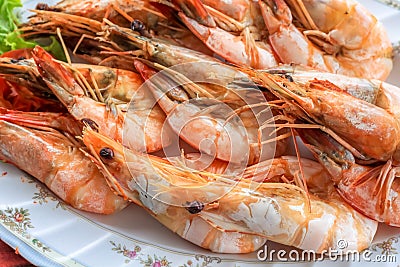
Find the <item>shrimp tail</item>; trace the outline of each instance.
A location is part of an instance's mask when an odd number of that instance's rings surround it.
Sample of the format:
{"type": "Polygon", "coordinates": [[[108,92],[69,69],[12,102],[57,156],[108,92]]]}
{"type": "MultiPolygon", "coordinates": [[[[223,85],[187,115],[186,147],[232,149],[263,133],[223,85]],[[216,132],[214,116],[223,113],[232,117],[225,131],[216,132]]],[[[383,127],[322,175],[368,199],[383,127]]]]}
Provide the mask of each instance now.
{"type": "Polygon", "coordinates": [[[311,129],[303,130],[305,129],[297,130],[305,144],[309,148],[316,158],[330,175],[332,180],[335,184],[338,192],[344,200],[356,210],[369,217],[379,222],[385,222],[386,224],[399,227],[400,221],[396,215],[399,204],[397,197],[392,197],[397,194],[398,183],[397,179],[400,173],[399,167],[395,166],[392,160],[388,160],[385,164],[379,162],[377,166],[368,165],[366,161],[364,166],[361,160],[356,161],[350,151],[341,146],[338,142],[320,130],[311,129]]]}
{"type": "Polygon", "coordinates": [[[261,10],[261,12],[267,28],[268,28],[269,33],[273,33],[277,32],[282,24],[290,24],[292,20],[291,12],[289,8],[283,0],[258,0],[261,10]]]}

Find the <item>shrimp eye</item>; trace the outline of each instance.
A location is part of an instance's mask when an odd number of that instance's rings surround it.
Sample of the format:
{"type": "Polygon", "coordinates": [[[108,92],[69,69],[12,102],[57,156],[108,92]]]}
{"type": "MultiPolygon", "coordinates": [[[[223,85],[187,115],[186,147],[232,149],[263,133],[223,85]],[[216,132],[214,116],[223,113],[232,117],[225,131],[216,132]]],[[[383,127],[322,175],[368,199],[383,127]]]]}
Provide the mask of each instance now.
{"type": "Polygon", "coordinates": [[[103,148],[99,151],[101,152],[99,153],[102,158],[107,159],[112,159],[114,157],[114,153],[112,149],[105,147],[107,148],[103,148]]]}
{"type": "Polygon", "coordinates": [[[294,82],[294,80],[292,76],[288,74],[285,74],[285,78],[290,82],[294,82]]]}
{"type": "Polygon", "coordinates": [[[142,21],[136,19],[134,20],[133,20],[131,24],[131,28],[133,31],[142,32],[145,28],[145,26],[142,21]]]}
{"type": "Polygon", "coordinates": [[[38,3],[36,7],[37,10],[48,10],[50,9],[48,4],[42,3],[38,3]]]}
{"type": "Polygon", "coordinates": [[[37,10],[43,10],[48,11],[61,12],[61,9],[59,8],[51,7],[47,4],[43,3],[38,3],[36,7],[37,10]]]}
{"type": "Polygon", "coordinates": [[[200,212],[204,209],[204,204],[199,202],[200,201],[195,201],[191,202],[187,202],[188,207],[185,208],[187,209],[189,213],[194,214],[196,214],[200,212]]]}

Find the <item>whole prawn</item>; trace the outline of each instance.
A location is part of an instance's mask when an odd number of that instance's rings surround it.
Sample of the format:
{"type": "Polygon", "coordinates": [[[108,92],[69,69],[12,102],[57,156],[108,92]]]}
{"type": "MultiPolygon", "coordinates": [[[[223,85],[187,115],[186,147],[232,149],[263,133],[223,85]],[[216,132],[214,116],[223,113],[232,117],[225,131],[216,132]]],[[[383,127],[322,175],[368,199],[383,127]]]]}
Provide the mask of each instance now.
{"type": "MultiPolygon", "coordinates": [[[[171,34],[171,27],[157,27],[156,24],[165,25],[169,22],[174,21],[173,16],[165,6],[164,9],[160,3],[149,1],[137,1],[111,1],[112,5],[117,7],[124,12],[133,18],[142,22],[157,33],[155,37],[172,36],[173,40],[183,46],[197,50],[209,54],[213,54],[203,48],[204,44],[215,53],[225,58],[231,62],[257,67],[264,67],[278,64],[277,63],[268,44],[261,42],[262,34],[256,29],[263,24],[260,13],[256,5],[253,5],[251,1],[246,1],[246,7],[239,11],[241,21],[236,23],[232,20],[224,21],[223,17],[218,18],[219,26],[208,30],[210,32],[191,31],[198,36],[203,34],[202,38],[202,42],[192,34],[188,35],[189,30],[181,26],[179,22],[173,23],[173,28],[179,28],[178,34],[171,34]],[[157,20],[153,19],[153,23],[149,23],[149,19],[155,16],[157,14],[157,20]],[[237,32],[243,32],[242,36],[236,36],[237,32]],[[236,53],[227,53],[228,48],[236,53]],[[258,13],[258,16],[252,13],[258,13]],[[228,32],[230,29],[233,33],[228,32]]],[[[83,1],[77,5],[76,3],[70,8],[71,4],[67,2],[75,2],[77,1],[64,1],[53,8],[67,13],[86,17],[98,20],[103,18],[102,15],[106,15],[105,1],[83,1]],[[83,7],[86,12],[82,12],[79,7],[83,7]],[[93,8],[95,2],[99,8],[93,8]]],[[[195,21],[185,16],[180,16],[188,21],[186,24],[195,27],[203,26],[195,21]]],[[[109,13],[108,17],[112,22],[124,27],[128,27],[127,25],[115,20],[109,13]]],[[[201,12],[192,7],[191,12],[201,12]]],[[[213,1],[209,1],[211,6],[213,1]]],[[[191,8],[187,4],[185,7],[191,8]]]]}
{"type": "MultiPolygon", "coordinates": [[[[272,67],[278,63],[293,63],[307,65],[321,70],[353,76],[385,80],[392,69],[392,46],[387,34],[382,25],[374,16],[359,3],[353,0],[330,1],[310,0],[299,1],[287,0],[259,0],[257,9],[255,1],[241,0],[235,1],[235,8],[231,9],[224,1],[171,1],[180,7],[178,14],[185,25],[216,53],[231,62],[241,66],[249,66],[257,68],[267,68],[272,67]],[[260,53],[256,48],[254,40],[240,36],[229,38],[229,31],[235,28],[230,25],[240,25],[239,30],[249,31],[251,23],[256,21],[262,15],[266,27],[263,42],[268,49],[269,58],[260,53]],[[233,57],[238,55],[245,56],[247,60],[239,60],[233,57]],[[184,9],[187,5],[198,12],[185,12],[188,8],[184,9]],[[248,49],[240,48],[236,45],[239,43],[248,49]],[[223,31],[221,28],[221,24],[227,25],[223,31]],[[293,21],[292,12],[297,20],[293,21]],[[247,58],[252,58],[251,64],[247,58]],[[245,19],[247,14],[250,18],[245,19]]],[[[255,23],[257,30],[261,33],[263,28],[255,23]]]]}
{"type": "Polygon", "coordinates": [[[83,146],[73,140],[73,136],[81,133],[81,125],[71,117],[55,113],[35,113],[8,111],[0,108],[0,158],[22,169],[43,183],[54,193],[64,201],[73,207],[81,210],[104,214],[110,214],[122,209],[129,203],[121,197],[115,195],[110,189],[101,173],[86,155],[79,149],[83,146]]]}
{"type": "MultiPolygon", "coordinates": [[[[352,77],[324,72],[322,72],[302,66],[294,66],[282,65],[282,66],[268,70],[268,72],[281,76],[285,76],[294,82],[300,85],[306,87],[312,84],[320,84],[319,87],[323,89],[324,87],[328,88],[332,88],[338,91],[342,91],[351,95],[358,99],[369,103],[388,112],[395,119],[400,123],[400,88],[391,84],[378,80],[352,77]]],[[[394,162],[400,162],[400,148],[398,145],[393,154],[392,154],[394,162]]]]}
{"type": "MultiPolygon", "coordinates": [[[[281,136],[276,138],[271,128],[263,129],[262,125],[268,121],[273,114],[268,112],[267,101],[261,91],[251,88],[251,82],[247,85],[240,73],[221,64],[210,64],[205,62],[194,64],[203,71],[191,74],[185,84],[178,86],[180,81],[174,80],[174,75],[167,72],[174,72],[173,68],[162,72],[158,72],[140,61],[135,61],[136,67],[146,81],[146,85],[168,116],[167,121],[175,132],[184,140],[194,147],[216,158],[244,166],[256,163],[262,160],[283,154],[286,148],[286,142],[283,138],[290,136],[286,133],[277,133],[281,136]],[[212,79],[207,77],[221,77],[216,84],[212,84],[212,79]],[[224,75],[219,76],[219,72],[224,75]],[[245,83],[241,85],[240,81],[245,83]]],[[[183,78],[182,70],[186,69],[191,70],[191,64],[174,67],[183,78]]]]}
{"type": "MultiPolygon", "coordinates": [[[[380,222],[384,222],[390,225],[399,226],[398,211],[399,206],[397,196],[399,189],[398,181],[399,173],[399,119],[398,114],[399,99],[396,93],[400,90],[395,86],[372,80],[370,86],[366,86],[365,80],[361,80],[361,87],[366,91],[360,92],[369,102],[355,97],[346,92],[352,83],[356,84],[359,79],[351,78],[349,83],[341,88],[326,80],[295,81],[295,76],[282,77],[278,75],[272,75],[264,72],[254,76],[278,96],[287,103],[285,112],[294,118],[286,126],[296,128],[297,133],[302,137],[305,143],[331,175],[341,196],[352,206],[364,214],[380,222]],[[378,85],[375,89],[371,85],[378,85]]],[[[316,72],[307,74],[312,76],[316,72]]]]}
{"type": "Polygon", "coordinates": [[[101,77],[100,81],[116,88],[108,90],[109,94],[105,98],[114,99],[122,98],[118,91],[123,91],[123,98],[130,99],[133,103],[129,112],[121,108],[117,104],[114,108],[114,112],[108,108],[106,104],[94,99],[96,93],[89,97],[70,71],[67,66],[55,61],[55,59],[40,47],[36,47],[33,52],[34,58],[37,65],[38,69],[47,85],[52,91],[67,108],[70,113],[78,120],[83,120],[97,127],[99,131],[117,140],[122,142],[122,135],[125,134],[124,144],[134,149],[144,151],[156,151],[169,144],[168,134],[169,128],[164,126],[165,115],[152,99],[150,94],[142,90],[137,94],[138,89],[137,85],[141,83],[140,77],[137,74],[125,71],[111,70],[107,68],[94,66],[82,71],[85,75],[93,74],[92,78],[101,77]],[[164,130],[165,135],[163,135],[164,141],[160,134],[164,130]]]}
{"type": "Polygon", "coordinates": [[[400,221],[397,215],[399,211],[400,203],[397,196],[400,189],[400,175],[399,164],[391,158],[386,162],[373,165],[364,165],[354,162],[353,155],[332,138],[319,130],[311,129],[300,129],[299,132],[307,147],[309,147],[319,161],[331,175],[333,182],[337,185],[337,190],[343,199],[357,210],[369,217],[379,222],[383,222],[392,226],[400,227],[400,221]]]}
{"type": "Polygon", "coordinates": [[[341,144],[352,152],[357,157],[362,160],[368,160],[372,159],[385,161],[389,159],[395,152],[400,141],[400,128],[399,121],[389,111],[350,95],[331,83],[325,81],[321,81],[316,79],[305,85],[296,84],[290,77],[283,77],[260,71],[244,70],[251,76],[256,83],[263,86],[272,92],[279,98],[287,103],[286,112],[291,114],[296,119],[300,119],[304,121],[306,125],[305,127],[322,129],[335,137],[341,144]],[[371,140],[379,140],[379,142],[371,142],[371,140]]]}
{"type": "MultiPolygon", "coordinates": [[[[318,163],[305,161],[304,167],[311,169],[305,173],[315,175],[307,178],[312,185],[315,180],[315,195],[310,196],[311,206],[307,206],[307,194],[300,188],[292,184],[284,183],[259,183],[253,189],[246,178],[238,182],[217,174],[196,171],[183,166],[177,167],[170,164],[166,160],[124,149],[120,144],[89,129],[85,129],[82,140],[91,152],[93,157],[115,191],[124,196],[133,197],[133,201],[140,201],[147,211],[167,227],[185,239],[203,247],[218,252],[231,252],[242,253],[254,251],[265,239],[319,252],[330,247],[336,249],[338,239],[345,239],[350,243],[348,249],[362,250],[369,245],[376,231],[377,223],[363,216],[351,208],[338,197],[332,185],[328,189],[324,186],[330,183],[329,176],[318,163]],[[223,242],[223,238],[229,236],[235,240],[242,237],[242,242],[223,242]],[[206,232],[195,230],[205,227],[206,232]],[[321,232],[326,234],[321,240],[321,232]],[[219,231],[207,231],[211,228],[219,231]]],[[[295,176],[299,169],[293,168],[297,164],[287,164],[283,175],[282,170],[283,164],[275,164],[288,158],[270,160],[265,166],[271,165],[270,173],[266,178],[290,174],[295,176]]]]}
{"type": "Polygon", "coordinates": [[[242,66],[246,66],[261,69],[274,66],[279,63],[270,45],[266,42],[267,34],[259,6],[256,2],[247,0],[236,0],[229,4],[223,1],[169,1],[176,4],[177,14],[183,23],[210,49],[215,53],[227,61],[242,66]]]}
{"type": "Polygon", "coordinates": [[[55,11],[83,17],[102,22],[104,18],[122,27],[129,28],[138,33],[147,37],[156,37],[184,47],[191,48],[206,54],[212,54],[208,48],[177,20],[173,18],[172,14],[164,14],[156,8],[157,4],[146,0],[115,0],[111,1],[97,0],[86,0],[82,1],[72,0],[64,0],[52,6],[46,6],[41,10],[55,11]]]}
{"type": "Polygon", "coordinates": [[[331,87],[349,94],[359,99],[372,104],[387,111],[400,121],[400,88],[396,86],[380,80],[374,79],[359,78],[319,71],[311,68],[299,65],[281,65],[281,66],[265,70],[269,73],[287,77],[294,82],[302,86],[307,86],[315,82],[319,82],[323,86],[331,87]]]}
{"type": "Polygon", "coordinates": [[[261,8],[269,33],[269,39],[282,63],[294,63],[306,65],[334,73],[367,78],[386,79],[392,68],[392,46],[388,36],[381,23],[365,8],[359,2],[351,0],[347,1],[320,1],[316,0],[306,1],[288,1],[289,7],[284,0],[268,1],[260,0],[261,8]],[[296,17],[301,24],[304,30],[300,30],[292,22],[292,12],[296,17]],[[286,49],[287,45],[291,49],[286,49]]]}

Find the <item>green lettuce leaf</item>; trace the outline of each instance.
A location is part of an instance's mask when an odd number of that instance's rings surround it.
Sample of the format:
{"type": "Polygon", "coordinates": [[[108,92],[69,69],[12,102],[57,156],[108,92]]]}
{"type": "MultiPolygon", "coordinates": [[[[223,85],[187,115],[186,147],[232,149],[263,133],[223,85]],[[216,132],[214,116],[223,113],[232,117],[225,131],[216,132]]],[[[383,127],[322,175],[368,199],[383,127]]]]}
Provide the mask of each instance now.
{"type": "MultiPolygon", "coordinates": [[[[20,32],[18,30],[18,25],[20,22],[15,12],[15,8],[22,7],[21,0],[0,0],[0,55],[8,51],[25,48],[32,48],[39,44],[33,41],[25,40],[20,36],[20,32]]],[[[51,44],[43,47],[46,50],[52,54],[52,55],[61,60],[66,60],[63,50],[59,42],[53,37],[51,37],[51,44]]]]}
{"type": "Polygon", "coordinates": [[[19,22],[17,17],[15,13],[14,14],[14,9],[18,7],[22,7],[20,0],[0,0],[0,54],[12,50],[22,48],[32,48],[35,44],[31,42],[27,42],[22,38],[17,30],[17,25],[19,22]]]}

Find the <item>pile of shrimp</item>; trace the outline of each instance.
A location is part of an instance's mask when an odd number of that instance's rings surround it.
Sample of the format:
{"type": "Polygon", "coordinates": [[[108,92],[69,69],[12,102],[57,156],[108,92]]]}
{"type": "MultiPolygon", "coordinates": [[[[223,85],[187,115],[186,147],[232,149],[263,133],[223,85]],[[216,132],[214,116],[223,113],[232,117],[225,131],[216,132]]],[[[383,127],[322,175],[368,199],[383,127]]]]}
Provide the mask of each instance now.
{"type": "Polygon", "coordinates": [[[59,61],[41,47],[8,52],[0,57],[0,159],[17,166],[43,183],[61,199],[73,207],[84,211],[106,214],[118,212],[131,203],[140,206],[162,224],[189,242],[218,253],[248,253],[258,250],[267,240],[320,253],[328,250],[361,251],[369,247],[381,222],[400,228],[400,179],[400,103],[400,88],[383,82],[392,69],[392,48],[382,24],[367,10],[354,0],[236,0],[232,1],[188,0],[65,0],[53,6],[39,4],[30,19],[18,29],[25,38],[45,38],[56,35],[63,47],[68,62],[59,61]],[[299,148],[301,141],[315,159],[303,158],[299,148]],[[348,247],[340,247],[340,240],[345,240],[348,247]]]}

